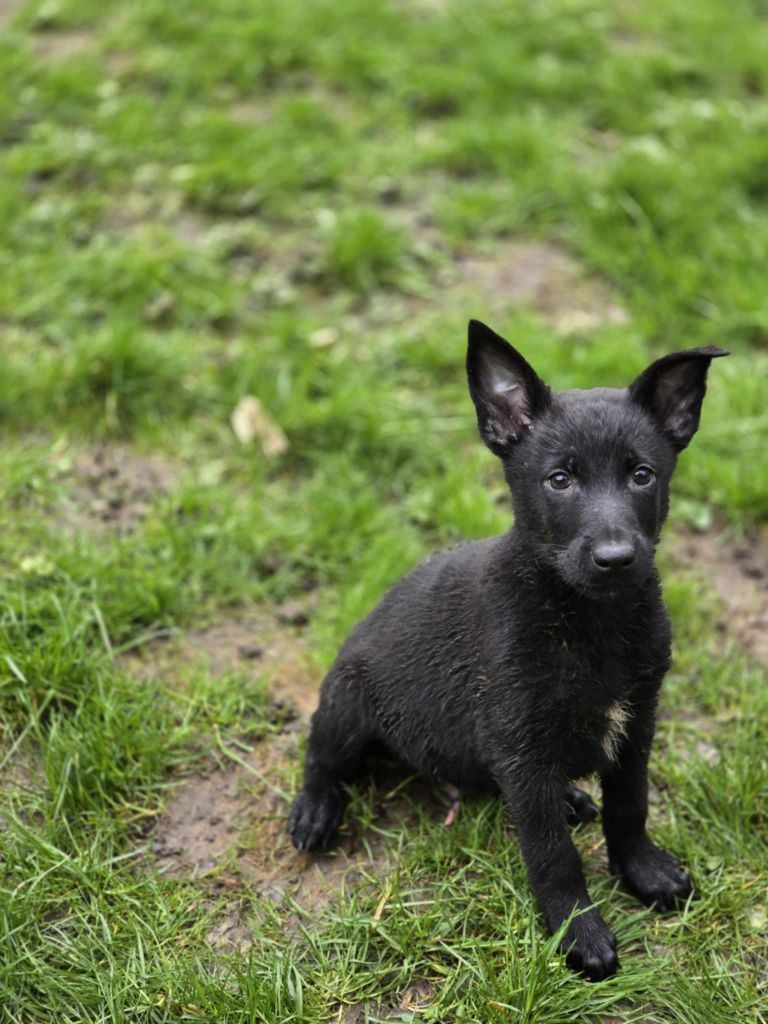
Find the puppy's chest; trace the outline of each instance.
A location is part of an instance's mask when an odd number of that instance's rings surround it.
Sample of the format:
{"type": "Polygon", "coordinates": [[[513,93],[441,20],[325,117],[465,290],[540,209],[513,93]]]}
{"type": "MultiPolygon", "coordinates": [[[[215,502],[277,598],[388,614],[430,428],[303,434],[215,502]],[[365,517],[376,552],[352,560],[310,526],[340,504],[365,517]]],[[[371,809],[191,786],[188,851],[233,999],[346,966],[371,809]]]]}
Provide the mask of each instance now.
{"type": "Polygon", "coordinates": [[[543,700],[528,718],[526,744],[532,751],[536,751],[537,759],[557,765],[568,778],[576,779],[607,768],[617,762],[635,712],[630,695],[607,699],[599,698],[587,691],[543,700]]]}
{"type": "Polygon", "coordinates": [[[563,762],[569,765],[573,774],[577,775],[616,763],[633,714],[631,700],[626,697],[586,706],[580,701],[567,702],[561,713],[561,733],[560,746],[563,762]]]}
{"type": "Polygon", "coordinates": [[[621,697],[627,686],[633,685],[638,676],[645,674],[647,645],[633,633],[621,633],[603,629],[598,625],[587,625],[582,628],[554,628],[540,633],[532,632],[514,652],[515,671],[532,680],[535,685],[540,681],[557,694],[564,696],[586,690],[599,700],[621,697]]]}
{"type": "Polygon", "coordinates": [[[628,727],[632,713],[630,704],[628,700],[621,701],[615,700],[605,710],[603,722],[598,726],[598,736],[601,732],[600,743],[602,752],[607,762],[615,764],[622,742],[626,736],[628,727]]]}
{"type": "Polygon", "coordinates": [[[543,742],[573,778],[606,767],[616,761],[633,715],[633,694],[642,666],[642,656],[627,637],[582,634],[561,639],[539,648],[534,675],[536,694],[529,690],[529,696],[536,706],[534,717],[543,742]]]}

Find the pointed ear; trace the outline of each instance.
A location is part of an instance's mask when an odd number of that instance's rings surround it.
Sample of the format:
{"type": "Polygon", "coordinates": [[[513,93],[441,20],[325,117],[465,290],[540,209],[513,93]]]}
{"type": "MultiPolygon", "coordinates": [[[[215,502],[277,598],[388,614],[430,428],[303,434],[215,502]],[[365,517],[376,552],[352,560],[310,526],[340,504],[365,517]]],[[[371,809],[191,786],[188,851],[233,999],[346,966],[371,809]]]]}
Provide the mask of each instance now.
{"type": "Polygon", "coordinates": [[[702,402],[705,394],[707,373],[712,359],[728,355],[727,351],[714,346],[709,346],[670,354],[654,362],[633,382],[629,389],[630,398],[648,410],[655,418],[677,452],[681,451],[688,445],[699,425],[702,402]]]}
{"type": "Polygon", "coordinates": [[[521,355],[502,338],[484,324],[476,320],[469,320],[468,332],[467,373],[470,393],[476,408],[480,434],[489,448],[500,457],[509,454],[512,446],[531,430],[536,419],[551,403],[551,391],[521,355]]]}

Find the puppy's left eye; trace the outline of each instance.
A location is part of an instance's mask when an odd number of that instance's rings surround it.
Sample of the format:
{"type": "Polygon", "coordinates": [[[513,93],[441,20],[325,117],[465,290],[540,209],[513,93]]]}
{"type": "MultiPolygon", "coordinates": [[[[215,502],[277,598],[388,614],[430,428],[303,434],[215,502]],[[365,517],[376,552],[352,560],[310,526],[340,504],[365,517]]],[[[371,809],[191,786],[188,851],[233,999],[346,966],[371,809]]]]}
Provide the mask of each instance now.
{"type": "Polygon", "coordinates": [[[632,472],[632,480],[635,485],[643,487],[647,486],[652,483],[656,476],[651,468],[644,465],[639,465],[632,472]]]}
{"type": "Polygon", "coordinates": [[[563,470],[555,470],[547,479],[550,487],[556,490],[565,490],[569,488],[571,483],[571,478],[569,473],[563,470]]]}

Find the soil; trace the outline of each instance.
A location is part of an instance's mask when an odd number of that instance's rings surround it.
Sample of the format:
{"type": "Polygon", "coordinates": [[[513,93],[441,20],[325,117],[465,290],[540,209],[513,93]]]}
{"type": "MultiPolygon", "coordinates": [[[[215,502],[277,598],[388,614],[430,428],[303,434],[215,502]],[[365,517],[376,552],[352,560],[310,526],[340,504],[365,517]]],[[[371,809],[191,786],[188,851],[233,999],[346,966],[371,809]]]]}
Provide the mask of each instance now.
{"type": "MultiPolygon", "coordinates": [[[[443,303],[462,309],[486,310],[484,317],[504,318],[513,308],[522,306],[533,310],[560,335],[567,336],[610,325],[621,325],[629,322],[629,316],[606,281],[585,271],[579,262],[562,246],[552,242],[518,238],[494,239],[489,245],[478,242],[457,251],[449,246],[430,210],[426,192],[409,196],[393,184],[391,198],[385,188],[380,198],[387,207],[387,219],[408,238],[412,255],[421,258],[426,266],[437,261],[438,267],[429,301],[433,301],[435,288],[440,291],[443,303]]],[[[404,314],[426,299],[412,295],[403,304],[404,314]]],[[[438,194],[443,186],[442,180],[436,175],[428,192],[438,194]]],[[[375,309],[365,308],[365,320],[375,319],[375,309]]],[[[397,312],[398,304],[390,294],[387,304],[397,312]]]]}
{"type": "Polygon", "coordinates": [[[35,38],[35,50],[40,59],[51,62],[63,61],[86,54],[94,47],[94,37],[92,33],[81,30],[69,30],[40,33],[35,38]]]}
{"type": "MultiPolygon", "coordinates": [[[[308,912],[326,904],[348,885],[385,870],[393,844],[380,833],[416,820],[418,807],[442,821],[451,798],[416,780],[409,780],[402,768],[380,760],[372,765],[372,785],[376,794],[374,827],[357,833],[351,825],[343,825],[338,843],[329,854],[309,856],[294,850],[284,830],[289,803],[298,781],[300,761],[299,736],[317,702],[318,674],[309,667],[300,628],[289,629],[281,624],[279,614],[254,613],[247,619],[224,621],[163,644],[156,643],[125,658],[133,672],[172,672],[181,678],[186,664],[203,659],[212,675],[272,672],[274,695],[295,709],[280,732],[256,743],[249,752],[239,747],[227,747],[236,757],[222,759],[180,782],[149,837],[149,847],[158,871],[173,878],[207,877],[235,893],[245,887],[255,895],[281,903],[287,896],[308,912]]],[[[212,928],[209,941],[221,946],[242,946],[250,937],[236,900],[212,928]]],[[[295,605],[289,606],[291,620],[298,616],[295,605]]],[[[296,917],[287,915],[288,928],[296,917]]]]}
{"type": "Polygon", "coordinates": [[[387,1002],[361,1003],[350,1006],[341,1011],[339,1018],[341,1024],[366,1024],[370,1019],[370,1014],[374,1014],[376,1019],[382,1019],[403,1020],[403,1014],[407,1013],[411,1014],[426,1010],[430,1005],[434,998],[436,990],[435,986],[425,981],[420,981],[408,987],[392,1001],[387,1002]]]}
{"type": "Polygon", "coordinates": [[[757,660],[768,666],[768,528],[745,535],[741,540],[733,540],[726,531],[718,530],[702,533],[689,532],[681,535],[672,553],[673,560],[697,573],[717,596],[725,614],[719,624],[726,635],[736,638],[757,660]]]}
{"type": "Polygon", "coordinates": [[[476,254],[466,255],[459,260],[458,271],[465,288],[472,288],[481,298],[484,307],[499,315],[511,306],[524,305],[536,310],[559,334],[568,335],[606,325],[627,323],[628,315],[612,295],[606,283],[586,273],[565,249],[552,243],[535,241],[511,240],[502,244],[486,256],[476,254]]]}
{"type": "MultiPolygon", "coordinates": [[[[4,802],[6,797],[10,800],[10,807],[14,793],[19,790],[39,790],[45,786],[45,777],[42,765],[35,749],[28,745],[7,754],[0,744],[0,762],[2,766],[2,795],[4,802]]],[[[0,813],[0,836],[7,828],[6,819],[0,813]]]]}
{"type": "MultiPolygon", "coordinates": [[[[238,123],[259,127],[274,121],[279,115],[280,106],[291,97],[284,95],[280,96],[277,101],[268,95],[262,94],[240,98],[229,107],[229,116],[238,123]]],[[[295,98],[305,102],[314,103],[331,117],[342,122],[350,117],[350,107],[342,90],[333,89],[309,78],[303,82],[297,81],[295,98]]]]}
{"type": "Polygon", "coordinates": [[[70,485],[63,488],[58,520],[63,528],[76,531],[110,528],[129,533],[147,515],[150,505],[158,496],[170,491],[180,477],[180,468],[170,460],[156,455],[142,455],[125,448],[107,445],[80,453],[63,473],[63,482],[70,485]]]}
{"type": "MultiPolygon", "coordinates": [[[[287,896],[300,907],[310,912],[326,905],[348,885],[364,883],[367,876],[385,872],[394,845],[380,833],[416,821],[417,807],[426,808],[439,818],[445,815],[445,804],[431,788],[416,780],[408,781],[399,767],[378,761],[372,770],[377,796],[375,826],[358,833],[349,824],[342,827],[338,842],[328,854],[309,855],[296,852],[285,832],[290,797],[295,788],[299,757],[299,731],[289,723],[279,735],[263,740],[235,766],[212,767],[181,782],[150,836],[150,849],[159,872],[177,878],[207,876],[234,892],[246,887],[252,894],[281,904],[287,896]]],[[[209,939],[221,945],[241,944],[247,938],[247,929],[233,909],[214,924],[209,939]]],[[[291,927],[296,919],[289,915],[286,926],[291,927]]]]}
{"type": "Polygon", "coordinates": [[[13,16],[20,5],[20,0],[0,0],[0,25],[6,24],[13,16]]]}
{"type": "Polygon", "coordinates": [[[161,675],[183,688],[185,674],[191,665],[203,665],[213,678],[231,674],[245,679],[266,676],[275,699],[288,702],[303,721],[307,722],[317,703],[320,680],[319,672],[311,667],[301,628],[287,628],[281,616],[281,610],[286,607],[293,622],[300,617],[298,608],[302,606],[301,625],[305,625],[311,614],[311,598],[301,602],[295,601],[271,611],[255,608],[237,618],[231,618],[129,651],[121,660],[128,669],[138,675],[161,675]]]}

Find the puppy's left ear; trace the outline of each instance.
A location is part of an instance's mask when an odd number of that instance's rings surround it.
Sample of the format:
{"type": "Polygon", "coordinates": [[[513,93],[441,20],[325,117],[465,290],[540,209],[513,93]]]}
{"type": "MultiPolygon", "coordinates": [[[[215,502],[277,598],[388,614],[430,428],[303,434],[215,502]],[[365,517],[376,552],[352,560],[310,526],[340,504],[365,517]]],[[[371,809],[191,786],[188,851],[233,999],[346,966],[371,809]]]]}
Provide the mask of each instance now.
{"type": "Polygon", "coordinates": [[[536,419],[550,404],[551,392],[519,352],[489,327],[477,320],[470,320],[468,327],[467,372],[470,393],[475,405],[480,433],[487,446],[500,458],[510,455],[515,445],[527,435],[536,419]]]}
{"type": "Polygon", "coordinates": [[[699,426],[701,408],[706,389],[707,373],[712,359],[728,355],[728,351],[712,346],[671,353],[654,362],[630,385],[629,394],[631,399],[648,410],[655,418],[677,452],[682,451],[689,443],[699,426]]]}

